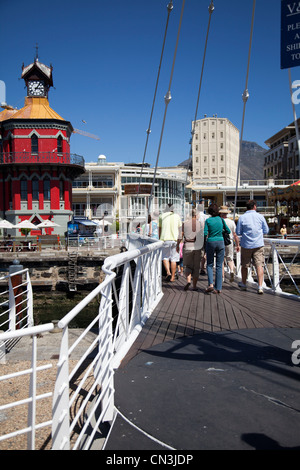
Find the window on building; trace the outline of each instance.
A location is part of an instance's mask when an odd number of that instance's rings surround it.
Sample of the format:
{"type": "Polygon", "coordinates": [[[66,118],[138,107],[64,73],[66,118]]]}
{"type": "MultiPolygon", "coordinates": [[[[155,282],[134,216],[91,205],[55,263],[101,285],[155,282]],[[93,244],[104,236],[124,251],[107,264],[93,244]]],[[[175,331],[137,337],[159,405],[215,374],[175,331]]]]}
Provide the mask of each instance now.
{"type": "Polygon", "coordinates": [[[112,188],[114,185],[114,180],[113,176],[109,175],[93,175],[92,180],[92,186],[96,188],[112,188]]]}
{"type": "Polygon", "coordinates": [[[58,153],[62,153],[63,151],[63,139],[61,135],[57,138],[57,151],[58,153]]]}
{"type": "Polygon", "coordinates": [[[38,138],[34,133],[31,137],[31,153],[38,153],[38,138]]]}
{"type": "Polygon", "coordinates": [[[60,198],[60,200],[64,200],[64,181],[65,180],[61,179],[59,181],[60,198]]]}
{"type": "Polygon", "coordinates": [[[10,134],[8,142],[9,146],[9,152],[12,153],[13,149],[12,138],[10,134]]]}
{"type": "Polygon", "coordinates": [[[50,180],[47,176],[44,180],[43,185],[44,200],[50,200],[50,180]]]}
{"type": "Polygon", "coordinates": [[[77,217],[86,215],[85,214],[86,205],[85,203],[79,204],[73,204],[72,209],[74,214],[74,218],[76,215],[77,217]]]}
{"type": "Polygon", "coordinates": [[[21,180],[21,200],[27,200],[28,191],[27,180],[25,177],[22,177],[21,180]]]}
{"type": "Polygon", "coordinates": [[[8,185],[9,195],[8,193],[9,201],[9,206],[10,210],[12,209],[13,199],[12,185],[12,181],[10,177],[9,177],[8,181],[8,185]]]}
{"type": "Polygon", "coordinates": [[[39,198],[39,181],[37,177],[34,177],[32,180],[32,199],[34,200],[38,200],[39,198]]]}

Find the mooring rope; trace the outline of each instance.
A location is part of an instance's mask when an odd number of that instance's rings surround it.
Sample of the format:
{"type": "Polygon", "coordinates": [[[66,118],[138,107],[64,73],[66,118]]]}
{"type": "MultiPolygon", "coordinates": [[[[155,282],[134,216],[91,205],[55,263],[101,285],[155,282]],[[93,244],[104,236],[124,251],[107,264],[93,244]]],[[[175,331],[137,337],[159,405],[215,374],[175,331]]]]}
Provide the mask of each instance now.
{"type": "MultiPolygon", "coordinates": [[[[162,447],[169,450],[176,450],[176,449],[156,438],[147,432],[140,428],[124,415],[119,409],[115,407],[116,415],[117,417],[117,414],[131,426],[137,430],[139,432],[151,440],[155,442],[161,446],[162,447]]],[[[105,446],[108,441],[108,437],[107,435],[105,444],[105,446]]],[[[115,423],[116,417],[111,427],[112,428],[115,423]]],[[[104,445],[103,450],[105,447],[104,445]]]]}

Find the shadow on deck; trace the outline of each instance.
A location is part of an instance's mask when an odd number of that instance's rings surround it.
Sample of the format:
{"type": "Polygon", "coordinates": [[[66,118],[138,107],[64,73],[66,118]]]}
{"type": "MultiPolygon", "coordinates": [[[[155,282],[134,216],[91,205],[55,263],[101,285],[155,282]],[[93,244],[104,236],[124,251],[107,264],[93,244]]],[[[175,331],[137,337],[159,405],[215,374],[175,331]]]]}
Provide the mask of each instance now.
{"type": "Polygon", "coordinates": [[[205,277],[198,282],[199,291],[184,291],[185,279],[181,278],[173,283],[163,283],[164,297],[151,316],[115,375],[115,403],[118,413],[105,446],[105,450],[188,450],[227,449],[232,450],[261,449],[300,449],[300,402],[299,391],[300,365],[292,364],[293,342],[300,339],[300,306],[299,301],[269,294],[258,296],[255,290],[250,288],[247,292],[241,292],[235,284],[224,283],[222,295],[204,295],[207,281],[205,277]]]}

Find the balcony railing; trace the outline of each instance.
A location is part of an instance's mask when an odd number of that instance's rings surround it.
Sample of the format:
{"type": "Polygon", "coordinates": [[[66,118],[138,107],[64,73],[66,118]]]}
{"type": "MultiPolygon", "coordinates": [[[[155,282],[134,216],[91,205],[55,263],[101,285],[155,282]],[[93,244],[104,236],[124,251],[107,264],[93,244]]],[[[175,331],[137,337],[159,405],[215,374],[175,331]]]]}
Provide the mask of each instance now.
{"type": "Polygon", "coordinates": [[[76,154],[66,153],[61,153],[56,151],[42,152],[33,153],[24,151],[22,152],[4,152],[0,154],[0,164],[47,164],[52,163],[66,165],[74,165],[84,167],[84,158],[76,154]]]}

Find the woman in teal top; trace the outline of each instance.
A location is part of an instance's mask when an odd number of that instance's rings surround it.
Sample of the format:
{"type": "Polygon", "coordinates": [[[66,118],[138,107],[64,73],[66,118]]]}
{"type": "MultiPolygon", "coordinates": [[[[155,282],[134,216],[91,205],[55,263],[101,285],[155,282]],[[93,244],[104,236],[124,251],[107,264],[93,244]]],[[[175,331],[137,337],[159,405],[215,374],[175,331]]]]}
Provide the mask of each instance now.
{"type": "MultiPolygon", "coordinates": [[[[208,287],[205,292],[208,293],[221,293],[222,287],[222,268],[224,259],[225,249],[223,234],[223,220],[219,215],[219,208],[217,204],[211,204],[208,209],[208,213],[211,217],[205,220],[204,236],[208,238],[206,238],[207,271],[208,277],[208,287]],[[215,284],[214,286],[213,278],[214,256],[216,256],[215,284]]],[[[227,226],[225,221],[225,230],[230,234],[230,230],[227,226]]]]}

